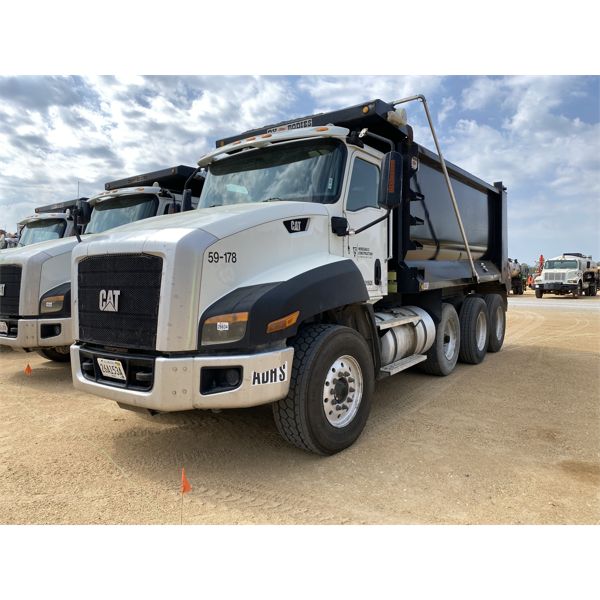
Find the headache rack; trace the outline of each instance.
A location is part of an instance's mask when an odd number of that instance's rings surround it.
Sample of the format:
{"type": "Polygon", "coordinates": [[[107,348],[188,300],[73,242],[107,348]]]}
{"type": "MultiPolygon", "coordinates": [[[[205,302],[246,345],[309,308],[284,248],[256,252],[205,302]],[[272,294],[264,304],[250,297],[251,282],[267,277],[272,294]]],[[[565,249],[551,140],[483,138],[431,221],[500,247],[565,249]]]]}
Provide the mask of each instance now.
{"type": "MultiPolygon", "coordinates": [[[[155,182],[162,187],[176,193],[181,193],[187,180],[193,173],[196,169],[194,167],[183,165],[179,165],[173,167],[130,177],[109,182],[105,184],[105,190],[109,191],[123,188],[152,186],[155,182]]],[[[204,176],[198,173],[191,182],[190,188],[192,191],[192,195],[196,196],[200,194],[204,180],[204,176]]]]}
{"type": "Polygon", "coordinates": [[[45,213],[65,213],[68,209],[72,209],[79,200],[84,201],[89,199],[86,197],[80,198],[38,207],[34,209],[36,214],[45,213]]]}
{"type": "MultiPolygon", "coordinates": [[[[397,125],[398,114],[392,104],[377,99],[350,107],[325,113],[320,113],[264,126],[230,137],[217,140],[215,147],[219,148],[233,142],[257,135],[319,126],[332,125],[348,128],[352,132],[359,132],[366,127],[370,133],[389,139],[396,143],[407,137],[412,139],[412,128],[407,125],[397,125]],[[390,113],[395,117],[396,124],[388,120],[390,113]]],[[[389,151],[389,144],[369,138],[368,144],[377,147],[381,146],[381,151],[389,151]]]]}

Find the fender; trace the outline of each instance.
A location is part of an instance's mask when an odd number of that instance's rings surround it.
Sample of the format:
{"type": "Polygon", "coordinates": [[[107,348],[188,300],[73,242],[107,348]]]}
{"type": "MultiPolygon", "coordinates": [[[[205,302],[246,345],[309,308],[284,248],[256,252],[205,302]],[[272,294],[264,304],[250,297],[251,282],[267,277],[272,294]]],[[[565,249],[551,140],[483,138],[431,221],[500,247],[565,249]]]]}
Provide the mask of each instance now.
{"type": "Polygon", "coordinates": [[[267,283],[239,288],[223,297],[209,307],[204,313],[200,321],[198,335],[198,351],[228,350],[251,350],[259,346],[283,340],[295,335],[300,324],[315,315],[351,304],[368,302],[369,296],[362,275],[353,261],[348,259],[323,265],[300,274],[286,281],[267,283]],[[243,339],[229,344],[220,344],[216,346],[200,346],[202,328],[206,318],[235,312],[248,312],[249,316],[247,330],[243,339]],[[301,311],[297,323],[284,330],[267,334],[267,324],[273,321],[296,311],[301,311]]]}

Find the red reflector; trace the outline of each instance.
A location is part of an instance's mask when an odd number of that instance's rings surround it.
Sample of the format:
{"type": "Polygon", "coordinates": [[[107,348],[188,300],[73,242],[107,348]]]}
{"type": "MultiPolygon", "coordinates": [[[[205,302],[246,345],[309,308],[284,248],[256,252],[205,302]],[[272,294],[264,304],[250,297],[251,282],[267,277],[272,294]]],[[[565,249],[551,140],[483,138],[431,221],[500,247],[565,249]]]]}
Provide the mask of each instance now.
{"type": "Polygon", "coordinates": [[[388,180],[388,193],[394,193],[395,191],[395,160],[391,160],[390,162],[388,180]]]}

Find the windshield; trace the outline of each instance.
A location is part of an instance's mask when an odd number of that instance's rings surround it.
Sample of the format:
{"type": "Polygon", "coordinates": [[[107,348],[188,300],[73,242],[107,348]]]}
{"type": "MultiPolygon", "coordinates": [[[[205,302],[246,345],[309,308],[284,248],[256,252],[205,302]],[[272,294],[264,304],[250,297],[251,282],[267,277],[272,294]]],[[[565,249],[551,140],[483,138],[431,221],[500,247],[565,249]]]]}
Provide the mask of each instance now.
{"type": "Polygon", "coordinates": [[[577,269],[578,265],[577,261],[573,260],[550,260],[545,262],[544,269],[577,269]]]}
{"type": "Polygon", "coordinates": [[[123,225],[157,215],[156,214],[158,201],[155,195],[151,194],[141,194],[115,198],[95,204],[93,209],[90,221],[85,230],[85,234],[94,233],[99,233],[123,225]]]}
{"type": "Polygon", "coordinates": [[[198,208],[247,203],[283,200],[326,203],[334,203],[340,195],[346,151],[344,144],[332,139],[304,141],[243,152],[237,155],[217,161],[209,166],[209,171],[202,192],[198,208]]]}
{"type": "Polygon", "coordinates": [[[30,222],[24,225],[21,232],[21,235],[18,246],[25,246],[44,241],[62,238],[66,228],[66,221],[63,219],[46,219],[30,222]]]}

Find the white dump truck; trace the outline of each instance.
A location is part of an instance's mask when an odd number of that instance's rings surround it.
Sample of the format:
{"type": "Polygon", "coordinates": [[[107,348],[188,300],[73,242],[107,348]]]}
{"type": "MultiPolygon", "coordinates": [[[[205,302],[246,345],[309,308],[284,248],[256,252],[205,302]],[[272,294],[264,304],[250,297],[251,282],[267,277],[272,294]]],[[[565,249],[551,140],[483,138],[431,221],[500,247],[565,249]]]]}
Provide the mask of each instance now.
{"type": "MultiPolygon", "coordinates": [[[[69,347],[74,339],[71,326],[71,252],[77,241],[75,237],[68,237],[0,251],[0,344],[14,349],[39,352],[42,356],[55,361],[69,361],[69,347]]],[[[88,200],[81,200],[72,209],[78,222],[75,226],[82,226],[88,221],[83,239],[88,239],[114,227],[155,216],[179,211],[182,201],[181,193],[185,183],[194,172],[194,167],[178,166],[105,184],[105,190],[88,200]]],[[[204,179],[195,177],[190,182],[192,197],[197,201],[204,179]]]]}
{"type": "Polygon", "coordinates": [[[71,237],[76,234],[76,227],[73,215],[73,210],[78,202],[89,200],[86,198],[80,198],[63,202],[48,205],[35,208],[35,214],[24,219],[18,223],[20,235],[18,245],[18,247],[27,246],[41,242],[71,237]]]}
{"type": "Polygon", "coordinates": [[[584,294],[588,296],[596,296],[600,282],[600,277],[597,263],[592,260],[592,256],[579,253],[564,253],[559,256],[545,261],[541,274],[534,279],[535,293],[537,298],[542,298],[544,294],[566,295],[571,293],[575,299],[584,294]]]}
{"type": "Polygon", "coordinates": [[[502,183],[489,184],[442,159],[424,97],[416,96],[391,103],[375,100],[345,109],[261,127],[217,142],[217,147],[198,162],[208,172],[198,208],[185,214],[140,222],[88,239],[74,249],[72,266],[74,331],[76,342],[71,348],[71,364],[75,388],[115,400],[121,407],[153,413],[197,409],[225,409],[271,404],[279,432],[291,445],[320,454],[334,454],[356,441],[368,418],[375,381],[418,364],[429,374],[449,375],[458,361],[475,364],[502,347],[505,331],[506,296],[511,282],[507,259],[506,193],[502,183]],[[415,143],[401,103],[422,101],[438,150],[437,155],[415,143]]]}

